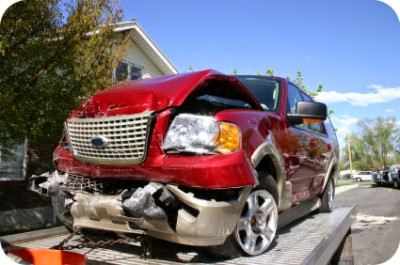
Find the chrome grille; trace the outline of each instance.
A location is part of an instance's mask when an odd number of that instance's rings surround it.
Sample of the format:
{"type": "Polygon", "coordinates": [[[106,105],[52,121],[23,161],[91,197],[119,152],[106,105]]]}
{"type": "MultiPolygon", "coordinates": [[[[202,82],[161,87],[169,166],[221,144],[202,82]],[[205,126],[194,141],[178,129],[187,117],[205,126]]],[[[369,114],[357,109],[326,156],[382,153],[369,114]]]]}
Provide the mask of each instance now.
{"type": "Polygon", "coordinates": [[[67,123],[68,138],[70,147],[74,158],[82,161],[100,164],[115,165],[138,164],[144,161],[146,153],[147,141],[147,137],[150,125],[150,111],[139,114],[97,118],[72,118],[67,123]],[[93,138],[101,138],[106,144],[101,147],[97,147],[92,144],[93,138]]]}
{"type": "Polygon", "coordinates": [[[133,189],[139,187],[137,181],[126,180],[120,179],[100,178],[96,178],[84,176],[79,175],[71,173],[65,173],[66,177],[64,181],[60,183],[61,190],[71,192],[81,191],[96,194],[113,195],[118,194],[126,190],[133,189]]]}
{"type": "Polygon", "coordinates": [[[85,177],[73,174],[68,174],[67,181],[60,186],[61,190],[72,191],[77,191],[98,192],[102,192],[105,188],[108,185],[113,181],[106,179],[92,179],[94,178],[85,177]]]}

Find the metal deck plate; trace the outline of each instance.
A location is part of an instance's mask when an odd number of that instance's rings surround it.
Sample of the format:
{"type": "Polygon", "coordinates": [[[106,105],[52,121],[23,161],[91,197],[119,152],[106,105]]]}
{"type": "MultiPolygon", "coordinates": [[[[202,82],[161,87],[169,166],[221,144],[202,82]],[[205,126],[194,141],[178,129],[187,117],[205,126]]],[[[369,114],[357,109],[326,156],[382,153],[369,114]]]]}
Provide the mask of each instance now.
{"type": "MultiPolygon", "coordinates": [[[[332,213],[316,214],[309,215],[279,230],[276,238],[267,252],[259,256],[253,257],[244,257],[228,260],[213,260],[197,252],[197,248],[179,245],[161,241],[154,241],[153,246],[152,259],[143,259],[140,257],[141,253],[141,247],[137,244],[120,244],[103,248],[90,249],[86,248],[75,250],[74,251],[82,254],[86,254],[88,258],[87,264],[119,264],[123,265],[136,264],[179,264],[183,263],[200,264],[291,264],[327,264],[343,239],[349,230],[357,212],[357,207],[344,207],[336,206],[332,213]]],[[[21,236],[17,237],[9,236],[4,238],[15,245],[30,248],[48,248],[57,244],[68,235],[66,234],[52,234],[43,236],[43,232],[37,232],[42,234],[40,238],[34,239],[34,234],[30,234],[29,239],[22,239],[21,236]]],[[[79,237],[69,242],[73,245],[79,243],[79,237]]]]}

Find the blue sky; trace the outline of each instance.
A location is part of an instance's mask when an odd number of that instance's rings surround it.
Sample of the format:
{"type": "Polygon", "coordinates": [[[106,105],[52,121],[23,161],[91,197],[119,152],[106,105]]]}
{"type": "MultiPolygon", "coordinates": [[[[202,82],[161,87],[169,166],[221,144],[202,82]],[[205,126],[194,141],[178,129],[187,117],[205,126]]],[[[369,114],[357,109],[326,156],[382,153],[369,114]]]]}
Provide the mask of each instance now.
{"type": "Polygon", "coordinates": [[[297,70],[301,70],[307,88],[314,91],[320,83],[324,86],[323,91],[317,99],[326,103],[335,113],[332,118],[342,144],[346,134],[353,130],[358,119],[371,118],[379,116],[393,116],[400,122],[400,23],[393,9],[381,2],[373,0],[213,0],[192,1],[188,0],[166,1],[157,0],[152,1],[122,0],[120,4],[124,11],[125,20],[137,19],[139,23],[180,72],[188,72],[191,65],[196,71],[211,68],[227,74],[237,69],[239,74],[249,74],[264,73],[267,68],[274,69],[275,75],[295,77],[297,70]]]}

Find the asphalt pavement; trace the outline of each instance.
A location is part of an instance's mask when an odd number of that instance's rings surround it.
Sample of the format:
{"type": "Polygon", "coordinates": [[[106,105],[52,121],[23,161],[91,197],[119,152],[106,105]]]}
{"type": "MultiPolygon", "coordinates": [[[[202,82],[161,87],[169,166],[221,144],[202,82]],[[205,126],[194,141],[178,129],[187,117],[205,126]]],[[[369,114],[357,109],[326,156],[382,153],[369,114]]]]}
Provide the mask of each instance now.
{"type": "Polygon", "coordinates": [[[399,245],[400,235],[400,190],[396,190],[389,187],[359,187],[352,185],[347,187],[343,186],[338,188],[334,202],[335,204],[349,206],[357,203],[359,207],[359,211],[356,221],[352,226],[353,253],[356,265],[373,264],[380,264],[385,262],[391,258],[395,253],[399,245]]]}

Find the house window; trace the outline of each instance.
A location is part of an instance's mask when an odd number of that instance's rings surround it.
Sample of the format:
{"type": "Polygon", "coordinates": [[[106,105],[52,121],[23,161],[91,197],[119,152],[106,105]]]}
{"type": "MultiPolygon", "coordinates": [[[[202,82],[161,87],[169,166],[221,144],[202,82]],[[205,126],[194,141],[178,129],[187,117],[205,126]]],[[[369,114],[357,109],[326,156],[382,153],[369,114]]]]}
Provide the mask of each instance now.
{"type": "Polygon", "coordinates": [[[129,80],[134,80],[143,78],[142,77],[142,72],[143,68],[137,66],[130,63],[124,62],[120,62],[116,69],[115,74],[115,81],[118,82],[129,80]]]}
{"type": "Polygon", "coordinates": [[[130,80],[142,79],[140,78],[142,78],[142,68],[136,67],[138,66],[131,65],[130,70],[131,70],[130,73],[130,80]]]}
{"type": "Polygon", "coordinates": [[[127,80],[128,74],[128,64],[124,62],[120,62],[116,69],[115,78],[116,82],[119,82],[127,80]]]}

